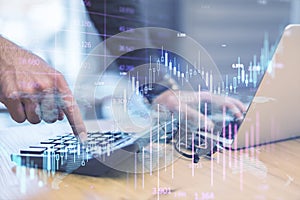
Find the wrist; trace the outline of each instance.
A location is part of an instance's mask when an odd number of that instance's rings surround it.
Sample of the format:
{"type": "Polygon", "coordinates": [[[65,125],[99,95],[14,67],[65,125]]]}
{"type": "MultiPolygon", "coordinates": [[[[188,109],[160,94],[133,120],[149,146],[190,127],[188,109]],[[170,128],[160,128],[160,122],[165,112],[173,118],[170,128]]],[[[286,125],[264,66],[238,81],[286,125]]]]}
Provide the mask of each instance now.
{"type": "Polygon", "coordinates": [[[5,38],[1,36],[0,37],[0,60],[1,66],[0,64],[0,69],[10,68],[12,67],[16,67],[22,64],[22,59],[26,60],[26,59],[31,57],[31,53],[27,51],[21,47],[5,38]]]}

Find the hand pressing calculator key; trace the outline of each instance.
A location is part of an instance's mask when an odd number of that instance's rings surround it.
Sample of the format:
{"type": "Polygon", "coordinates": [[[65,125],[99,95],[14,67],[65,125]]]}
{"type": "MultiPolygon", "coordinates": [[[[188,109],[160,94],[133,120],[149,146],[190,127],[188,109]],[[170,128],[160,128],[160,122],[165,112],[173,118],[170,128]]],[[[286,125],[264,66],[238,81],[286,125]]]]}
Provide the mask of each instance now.
{"type": "MultiPolygon", "coordinates": [[[[195,163],[199,161],[200,157],[205,156],[209,156],[217,150],[217,145],[225,147],[233,141],[232,133],[234,133],[233,128],[237,129],[237,122],[233,121],[231,126],[227,126],[225,128],[216,129],[213,134],[201,132],[190,133],[189,135],[194,135],[194,139],[190,140],[184,139],[180,139],[178,122],[175,120],[172,122],[167,122],[154,126],[148,130],[141,133],[113,132],[98,132],[88,133],[87,141],[83,144],[79,142],[75,136],[71,133],[57,136],[41,142],[36,145],[32,145],[25,149],[21,149],[19,154],[12,154],[10,159],[18,165],[42,169],[53,172],[58,171],[93,176],[103,176],[109,171],[114,170],[131,173],[144,172],[147,167],[151,170],[161,166],[153,167],[157,158],[154,157],[160,153],[154,152],[156,144],[173,143],[175,151],[179,152],[179,154],[192,159],[195,163]],[[145,158],[151,162],[144,166],[145,158]]],[[[157,146],[159,151],[165,154],[164,150],[157,146]]],[[[167,158],[162,162],[157,162],[161,164],[166,162],[167,158]]],[[[168,156],[174,157],[173,154],[168,156]]]]}
{"type": "Polygon", "coordinates": [[[139,151],[139,146],[134,142],[134,138],[131,133],[119,132],[107,132],[103,133],[97,132],[92,133],[88,133],[87,142],[82,144],[72,133],[57,136],[41,142],[35,145],[31,145],[27,148],[21,149],[19,154],[12,154],[10,159],[19,165],[35,168],[43,169],[54,172],[56,171],[60,171],[85,175],[96,176],[100,176],[115,167],[117,170],[122,161],[129,161],[134,162],[134,154],[139,151]]]}
{"type": "Polygon", "coordinates": [[[80,143],[78,139],[71,133],[56,136],[40,142],[39,144],[31,145],[27,148],[21,149],[19,154],[11,154],[11,160],[20,166],[24,166],[32,168],[38,168],[53,172],[59,171],[91,176],[102,176],[111,170],[115,170],[125,172],[137,172],[137,154],[141,156],[143,148],[152,142],[156,142],[159,137],[175,134],[175,125],[171,122],[167,122],[161,125],[152,127],[151,129],[140,133],[114,132],[88,132],[86,143],[80,143]]]}

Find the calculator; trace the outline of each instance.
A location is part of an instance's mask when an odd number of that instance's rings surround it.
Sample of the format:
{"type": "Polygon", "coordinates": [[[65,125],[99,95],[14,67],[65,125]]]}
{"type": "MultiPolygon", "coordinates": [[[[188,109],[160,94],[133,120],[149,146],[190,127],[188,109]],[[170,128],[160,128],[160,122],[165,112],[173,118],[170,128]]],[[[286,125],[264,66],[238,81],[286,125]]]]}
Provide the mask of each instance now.
{"type": "Polygon", "coordinates": [[[63,134],[41,141],[37,144],[29,145],[28,148],[20,149],[19,153],[11,155],[11,160],[19,166],[25,166],[31,168],[37,168],[46,170],[53,173],[58,171],[90,176],[103,176],[112,171],[137,173],[137,162],[141,161],[140,157],[145,147],[151,145],[159,140],[165,141],[165,143],[169,142],[171,137],[175,134],[176,129],[173,122],[165,122],[165,123],[154,126],[150,129],[141,133],[116,131],[110,132],[87,132],[87,139],[85,143],[81,143],[75,135],[71,133],[63,134]]]}

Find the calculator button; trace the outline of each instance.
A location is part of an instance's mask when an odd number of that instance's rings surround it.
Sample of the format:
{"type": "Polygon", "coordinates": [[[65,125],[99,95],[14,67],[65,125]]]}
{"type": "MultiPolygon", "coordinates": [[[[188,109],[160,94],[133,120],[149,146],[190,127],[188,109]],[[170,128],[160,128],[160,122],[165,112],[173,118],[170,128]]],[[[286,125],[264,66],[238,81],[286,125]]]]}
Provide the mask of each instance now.
{"type": "Polygon", "coordinates": [[[52,148],[56,145],[54,144],[39,144],[35,145],[28,146],[31,148],[44,148],[49,149],[47,148],[52,148]]]}
{"type": "Polygon", "coordinates": [[[39,143],[44,144],[54,144],[52,143],[56,140],[44,140],[46,141],[42,141],[39,143]]]}
{"type": "Polygon", "coordinates": [[[28,149],[24,149],[20,150],[20,153],[23,154],[41,154],[47,149],[45,148],[26,148],[28,149]]]}

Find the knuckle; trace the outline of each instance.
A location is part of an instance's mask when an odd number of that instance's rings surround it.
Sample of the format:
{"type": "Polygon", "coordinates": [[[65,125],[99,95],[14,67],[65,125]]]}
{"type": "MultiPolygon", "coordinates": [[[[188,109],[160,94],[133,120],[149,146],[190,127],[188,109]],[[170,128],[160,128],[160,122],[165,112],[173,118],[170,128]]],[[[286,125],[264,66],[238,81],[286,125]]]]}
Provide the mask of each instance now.
{"type": "Polygon", "coordinates": [[[56,77],[55,75],[57,81],[58,81],[59,84],[65,85],[66,83],[64,76],[61,72],[57,71],[56,73],[56,77]]]}
{"type": "Polygon", "coordinates": [[[4,92],[3,90],[3,99],[7,101],[8,101],[12,100],[17,99],[20,97],[20,92],[14,91],[5,90],[4,92]]]}

